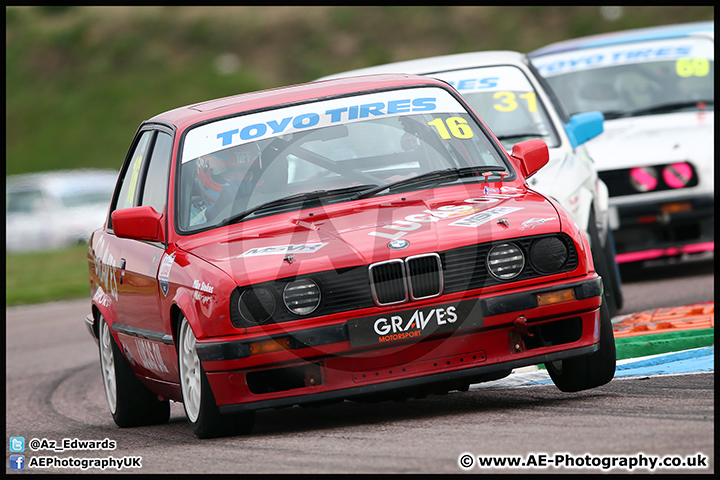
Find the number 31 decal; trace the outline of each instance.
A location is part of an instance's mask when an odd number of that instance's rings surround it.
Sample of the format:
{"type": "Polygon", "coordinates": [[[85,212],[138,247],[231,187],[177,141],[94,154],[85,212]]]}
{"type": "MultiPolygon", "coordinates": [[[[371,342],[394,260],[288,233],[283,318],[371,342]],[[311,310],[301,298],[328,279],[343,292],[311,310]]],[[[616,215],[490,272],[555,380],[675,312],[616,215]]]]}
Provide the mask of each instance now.
{"type": "MultiPolygon", "coordinates": [[[[510,112],[515,110],[518,108],[518,104],[516,100],[516,94],[509,91],[499,91],[494,94],[493,98],[501,101],[493,105],[496,110],[503,112],[510,112]]],[[[529,112],[537,112],[537,105],[535,93],[531,91],[517,96],[527,101],[527,107],[529,112]]]]}

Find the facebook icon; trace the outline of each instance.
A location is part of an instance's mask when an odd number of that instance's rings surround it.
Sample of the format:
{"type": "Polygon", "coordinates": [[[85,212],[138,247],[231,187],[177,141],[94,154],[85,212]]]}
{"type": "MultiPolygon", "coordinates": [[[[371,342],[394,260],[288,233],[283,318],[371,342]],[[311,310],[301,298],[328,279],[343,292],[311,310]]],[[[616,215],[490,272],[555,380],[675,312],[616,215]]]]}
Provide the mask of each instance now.
{"type": "Polygon", "coordinates": [[[10,469],[13,470],[24,470],[25,459],[24,455],[10,455],[10,469]]]}

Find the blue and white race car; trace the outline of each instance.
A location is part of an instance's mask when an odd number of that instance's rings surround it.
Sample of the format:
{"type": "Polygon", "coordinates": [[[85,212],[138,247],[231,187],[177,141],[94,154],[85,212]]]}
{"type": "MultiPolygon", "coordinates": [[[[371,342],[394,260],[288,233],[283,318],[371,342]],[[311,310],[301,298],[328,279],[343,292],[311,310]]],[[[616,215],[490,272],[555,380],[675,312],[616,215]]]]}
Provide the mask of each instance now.
{"type": "MultiPolygon", "coordinates": [[[[339,73],[321,78],[322,80],[341,77],[387,73],[402,73],[428,76],[442,80],[453,86],[483,118],[508,152],[516,142],[540,137],[548,145],[550,160],[547,166],[529,179],[529,185],[534,189],[558,201],[572,216],[577,225],[586,232],[591,244],[595,266],[603,279],[606,298],[612,315],[622,308],[623,301],[620,275],[615,260],[615,248],[608,217],[609,208],[607,187],[599,178],[595,163],[585,148],[585,143],[603,132],[603,118],[600,112],[576,112],[571,116],[566,113],[552,90],[533,67],[525,54],[512,51],[482,51],[440,56],[404,61],[339,73]]],[[[525,227],[529,231],[546,219],[530,219],[525,227]]]]}
{"type": "Polygon", "coordinates": [[[586,37],[554,43],[529,54],[535,67],[547,80],[570,114],[590,110],[601,110],[605,115],[605,133],[585,144],[597,163],[600,177],[608,186],[610,198],[610,218],[616,242],[618,263],[634,262],[714,251],[714,21],[638,29],[586,37]]]}

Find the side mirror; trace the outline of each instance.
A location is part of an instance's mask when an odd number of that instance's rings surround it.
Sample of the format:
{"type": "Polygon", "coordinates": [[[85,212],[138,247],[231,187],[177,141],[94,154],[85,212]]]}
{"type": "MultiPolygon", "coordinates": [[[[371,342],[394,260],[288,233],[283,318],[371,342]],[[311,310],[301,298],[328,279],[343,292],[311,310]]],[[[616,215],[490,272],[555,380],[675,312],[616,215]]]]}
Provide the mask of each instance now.
{"type": "Polygon", "coordinates": [[[520,167],[521,173],[526,179],[530,177],[549,162],[549,153],[547,145],[542,139],[531,139],[514,145],[511,154],[516,161],[516,165],[520,167]]]}
{"type": "Polygon", "coordinates": [[[602,112],[598,111],[593,111],[576,114],[571,116],[568,123],[563,125],[573,147],[574,148],[594,138],[604,131],[604,116],[602,112]]]}
{"type": "Polygon", "coordinates": [[[158,213],[150,206],[141,206],[112,211],[111,215],[112,227],[114,232],[117,237],[137,240],[164,241],[164,235],[161,221],[163,217],[162,213],[158,213]]]}

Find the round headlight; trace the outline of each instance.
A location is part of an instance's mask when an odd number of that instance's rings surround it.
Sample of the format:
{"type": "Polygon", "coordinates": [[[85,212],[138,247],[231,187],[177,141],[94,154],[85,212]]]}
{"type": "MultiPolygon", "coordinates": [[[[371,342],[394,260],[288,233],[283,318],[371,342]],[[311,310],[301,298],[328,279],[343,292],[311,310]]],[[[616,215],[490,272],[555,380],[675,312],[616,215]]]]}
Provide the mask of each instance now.
{"type": "Polygon", "coordinates": [[[559,271],[565,263],[568,257],[568,251],[566,246],[558,237],[547,237],[536,241],[530,249],[530,256],[532,264],[536,269],[542,273],[553,273],[559,271]]]}
{"type": "Polygon", "coordinates": [[[520,274],[523,269],[525,262],[524,254],[518,246],[512,243],[495,245],[488,254],[487,261],[487,267],[490,273],[497,278],[503,280],[508,280],[514,278],[520,274]]]}
{"type": "Polygon", "coordinates": [[[286,286],[283,293],[283,300],[287,309],[298,315],[307,315],[316,310],[320,303],[320,289],[316,283],[309,279],[301,279],[290,282],[286,286]]]}
{"type": "Polygon", "coordinates": [[[261,324],[269,320],[275,312],[276,304],[276,300],[274,295],[269,289],[262,287],[253,287],[243,291],[238,300],[238,309],[243,319],[251,323],[261,324]]]}

